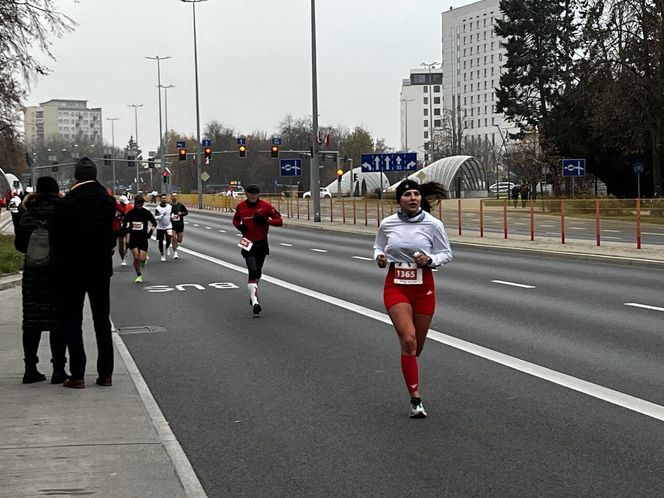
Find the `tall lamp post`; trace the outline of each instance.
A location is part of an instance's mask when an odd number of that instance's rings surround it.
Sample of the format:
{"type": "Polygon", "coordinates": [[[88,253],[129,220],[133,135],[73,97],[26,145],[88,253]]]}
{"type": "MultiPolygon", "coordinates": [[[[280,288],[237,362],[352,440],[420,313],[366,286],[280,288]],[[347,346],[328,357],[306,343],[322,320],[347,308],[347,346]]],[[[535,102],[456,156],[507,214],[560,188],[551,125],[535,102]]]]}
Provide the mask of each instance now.
{"type": "MultiPolygon", "coordinates": [[[[162,85],[161,87],[164,91],[164,120],[165,136],[166,140],[165,147],[168,152],[168,145],[169,143],[168,138],[169,134],[168,119],[168,107],[167,90],[170,88],[174,88],[175,85],[170,84],[168,85],[162,85]]],[[[151,177],[151,184],[153,183],[152,172],[154,170],[150,169],[151,177]]],[[[172,186],[173,176],[169,179],[171,180],[171,188],[172,186]]],[[[173,175],[175,171],[171,171],[171,175],[173,175]]]]}
{"type": "Polygon", "coordinates": [[[431,70],[436,67],[440,63],[436,62],[430,63],[421,63],[420,65],[428,69],[429,78],[428,79],[428,94],[429,110],[428,114],[429,128],[429,143],[427,159],[427,163],[430,163],[433,156],[433,122],[432,99],[432,81],[431,70]]]}
{"type": "Polygon", "coordinates": [[[312,142],[312,155],[310,165],[310,190],[313,201],[314,215],[314,222],[321,222],[320,207],[320,186],[318,162],[318,144],[317,140],[318,134],[318,113],[317,90],[317,72],[316,49],[316,25],[315,0],[311,0],[311,42],[312,64],[312,123],[313,127],[312,142]]]}
{"type": "MultiPolygon", "coordinates": [[[[133,107],[135,116],[135,140],[137,151],[139,146],[138,129],[137,112],[138,108],[144,106],[141,104],[129,104],[128,107],[133,107]]],[[[139,162],[137,156],[135,159],[136,168],[137,190],[138,194],[139,174],[139,162]]]]}
{"type": "Polygon", "coordinates": [[[116,170],[115,153],[114,130],[114,121],[120,119],[116,117],[108,117],[105,119],[111,121],[112,133],[112,144],[111,155],[112,163],[113,185],[113,193],[115,196],[117,192],[116,185],[116,170]]]}
{"type": "MultiPolygon", "coordinates": [[[[498,129],[501,139],[501,149],[500,147],[501,155],[501,162],[503,162],[504,153],[506,152],[506,140],[500,127],[498,124],[493,125],[498,129]]],[[[507,184],[508,186],[506,195],[509,200],[511,190],[510,187],[510,178],[509,163],[507,166],[507,184]]],[[[496,184],[497,198],[500,198],[500,182],[498,174],[498,169],[496,164],[496,184]]]]}
{"type": "Polygon", "coordinates": [[[404,146],[406,153],[408,150],[408,102],[411,102],[415,100],[413,99],[401,99],[400,102],[404,103],[405,107],[405,117],[404,121],[405,127],[404,133],[405,137],[404,146]]]}
{"type": "MultiPolygon", "coordinates": [[[[160,136],[159,140],[160,156],[160,161],[161,167],[163,172],[166,165],[164,158],[163,138],[162,119],[161,94],[160,67],[160,61],[170,59],[171,56],[162,57],[158,56],[151,57],[147,56],[144,58],[157,61],[158,77],[158,81],[157,85],[158,89],[159,115],[159,128],[160,136]]],[[[138,177],[137,182],[138,184],[138,177]]]]}
{"type": "Polygon", "coordinates": [[[197,43],[196,18],[196,3],[198,3],[207,0],[180,0],[183,2],[188,3],[192,3],[193,29],[194,61],[195,82],[196,116],[197,143],[196,146],[196,166],[197,178],[198,206],[201,210],[203,206],[201,167],[201,148],[200,125],[199,91],[198,76],[197,43]]]}

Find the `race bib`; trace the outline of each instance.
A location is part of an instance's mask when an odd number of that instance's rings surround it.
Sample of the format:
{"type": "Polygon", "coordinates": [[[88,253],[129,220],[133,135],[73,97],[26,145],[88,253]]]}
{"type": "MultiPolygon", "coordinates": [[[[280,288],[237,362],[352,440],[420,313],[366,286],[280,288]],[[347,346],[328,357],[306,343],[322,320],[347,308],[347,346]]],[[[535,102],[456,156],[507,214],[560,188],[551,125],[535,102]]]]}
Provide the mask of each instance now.
{"type": "Polygon", "coordinates": [[[401,285],[414,285],[423,284],[422,269],[413,263],[394,263],[393,283],[401,285]]]}
{"type": "Polygon", "coordinates": [[[180,220],[180,216],[178,215],[172,215],[172,221],[178,221],[180,220]]]}
{"type": "Polygon", "coordinates": [[[173,232],[173,230],[171,229],[167,229],[166,232],[168,236],[172,236],[173,232]]]}
{"type": "Polygon", "coordinates": [[[132,225],[131,229],[134,231],[138,231],[143,230],[143,222],[139,222],[135,221],[131,223],[133,224],[132,225]]]}
{"type": "Polygon", "coordinates": [[[239,247],[247,251],[249,251],[253,246],[253,242],[245,237],[242,237],[238,244],[239,247]]]}

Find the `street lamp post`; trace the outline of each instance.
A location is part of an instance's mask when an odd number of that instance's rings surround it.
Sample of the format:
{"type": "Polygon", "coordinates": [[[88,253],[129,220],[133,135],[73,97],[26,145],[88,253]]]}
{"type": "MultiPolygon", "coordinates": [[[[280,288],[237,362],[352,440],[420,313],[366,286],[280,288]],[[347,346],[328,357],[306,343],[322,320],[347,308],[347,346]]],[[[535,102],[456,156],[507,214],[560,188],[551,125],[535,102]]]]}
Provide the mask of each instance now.
{"type": "MultiPolygon", "coordinates": [[[[175,85],[170,84],[168,85],[162,85],[164,92],[164,123],[166,142],[165,146],[168,151],[168,146],[169,142],[168,138],[169,134],[168,119],[168,107],[167,90],[174,87],[175,85]]],[[[172,186],[174,171],[171,171],[170,184],[172,189],[172,186]]],[[[151,186],[153,184],[153,180],[152,173],[153,169],[150,169],[151,186]]]]}
{"type": "Polygon", "coordinates": [[[188,3],[192,3],[193,29],[194,59],[195,85],[196,113],[196,127],[197,133],[196,156],[197,187],[198,195],[198,206],[201,210],[203,206],[201,167],[201,148],[200,125],[199,91],[198,74],[197,43],[196,20],[196,3],[198,3],[207,0],[180,0],[183,2],[188,3]]]}
{"type": "MultiPolygon", "coordinates": [[[[138,133],[138,129],[137,112],[138,108],[144,106],[141,104],[129,104],[128,106],[134,108],[135,120],[135,135],[136,151],[138,151],[139,144],[138,133]]],[[[137,192],[138,194],[139,176],[139,164],[138,157],[135,157],[136,161],[135,160],[136,168],[136,173],[135,171],[137,182],[137,192]]]]}
{"type": "MultiPolygon", "coordinates": [[[[502,131],[499,125],[495,124],[494,126],[498,129],[501,139],[502,144],[500,150],[502,151],[500,156],[501,158],[501,162],[503,162],[504,155],[506,151],[505,145],[506,141],[502,131]]],[[[498,174],[498,168],[496,164],[496,184],[497,198],[500,198],[500,182],[498,174]]],[[[510,194],[510,175],[509,164],[507,164],[507,180],[508,190],[506,196],[509,200],[510,194]]]]}
{"type": "Polygon", "coordinates": [[[413,99],[401,99],[401,100],[405,105],[405,117],[404,121],[405,125],[405,137],[404,146],[406,153],[408,150],[408,102],[411,102],[415,100],[413,99]]]}
{"type": "Polygon", "coordinates": [[[113,193],[115,196],[117,192],[116,183],[116,166],[115,157],[114,126],[114,121],[120,119],[116,117],[108,117],[107,120],[111,121],[112,131],[112,143],[111,156],[112,162],[113,184],[113,193]]]}
{"type": "Polygon", "coordinates": [[[313,127],[312,140],[312,155],[310,163],[310,190],[313,201],[314,217],[314,222],[321,222],[320,207],[320,201],[318,157],[318,144],[317,140],[318,134],[318,113],[317,90],[317,72],[316,49],[316,27],[315,0],[311,0],[311,42],[312,64],[312,123],[313,127]]]}
{"type": "Polygon", "coordinates": [[[428,152],[427,163],[430,163],[433,156],[433,121],[432,98],[432,81],[431,70],[436,67],[440,63],[436,62],[431,63],[421,63],[420,65],[428,69],[429,78],[428,83],[428,90],[429,114],[428,118],[429,124],[429,143],[428,152]]]}
{"type": "MultiPolygon", "coordinates": [[[[160,60],[166,60],[171,58],[171,56],[162,57],[158,56],[151,57],[147,56],[144,58],[157,61],[158,77],[158,81],[157,88],[158,86],[159,118],[159,128],[160,136],[159,140],[160,154],[160,161],[161,167],[163,172],[166,165],[165,164],[163,141],[162,116],[161,97],[160,65],[160,60]]],[[[138,192],[138,174],[137,176],[137,194],[138,192]]]]}

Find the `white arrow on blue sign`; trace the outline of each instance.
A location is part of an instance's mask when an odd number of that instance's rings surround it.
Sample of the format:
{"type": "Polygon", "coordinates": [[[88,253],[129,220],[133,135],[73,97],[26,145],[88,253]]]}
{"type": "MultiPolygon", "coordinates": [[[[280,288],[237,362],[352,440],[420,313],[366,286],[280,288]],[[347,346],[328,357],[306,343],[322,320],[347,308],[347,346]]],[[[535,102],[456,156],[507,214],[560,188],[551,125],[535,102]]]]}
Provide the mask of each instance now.
{"type": "Polygon", "coordinates": [[[302,170],[302,159],[280,159],[280,176],[301,176],[302,170]]]}
{"type": "Polygon", "coordinates": [[[176,141],[176,146],[178,149],[187,147],[186,146],[186,142],[184,141],[176,141]]]}
{"type": "Polygon", "coordinates": [[[643,164],[644,163],[635,163],[633,167],[634,172],[640,175],[641,174],[643,173],[645,168],[643,164]]]}
{"type": "Polygon", "coordinates": [[[202,142],[202,146],[205,147],[210,147],[212,145],[212,141],[209,139],[203,139],[202,142]]]}
{"type": "Polygon", "coordinates": [[[564,177],[581,177],[585,176],[586,166],[585,159],[562,159],[562,173],[564,177]]]}
{"type": "Polygon", "coordinates": [[[378,172],[401,171],[412,171],[416,170],[417,164],[417,153],[378,153],[374,154],[361,154],[361,172],[378,172]]]}

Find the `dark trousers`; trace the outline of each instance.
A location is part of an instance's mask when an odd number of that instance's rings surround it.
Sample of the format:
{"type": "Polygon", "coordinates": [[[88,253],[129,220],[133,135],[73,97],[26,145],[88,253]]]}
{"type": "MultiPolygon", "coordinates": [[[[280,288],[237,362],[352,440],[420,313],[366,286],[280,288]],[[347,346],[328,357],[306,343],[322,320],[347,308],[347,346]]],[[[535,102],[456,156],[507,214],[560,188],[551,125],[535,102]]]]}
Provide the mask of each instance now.
{"type": "Polygon", "coordinates": [[[62,290],[60,307],[62,331],[69,351],[71,376],[75,379],[84,379],[87,358],[85,352],[82,333],[83,309],[86,293],[89,297],[98,351],[97,370],[99,377],[110,377],[113,371],[114,363],[114,355],[111,330],[110,313],[110,275],[87,275],[71,278],[62,290]]]}
{"type": "Polygon", "coordinates": [[[248,271],[248,279],[250,282],[259,280],[262,275],[262,270],[266,257],[269,253],[267,241],[254,242],[253,248],[249,251],[241,251],[245,261],[248,271]]]}
{"type": "MultiPolygon", "coordinates": [[[[52,359],[51,360],[54,370],[63,370],[66,362],[66,345],[61,330],[54,329],[50,331],[49,338],[52,359]]],[[[36,364],[38,361],[37,354],[42,332],[41,330],[32,328],[26,328],[24,325],[23,329],[22,340],[25,359],[26,363],[36,364]]]]}

